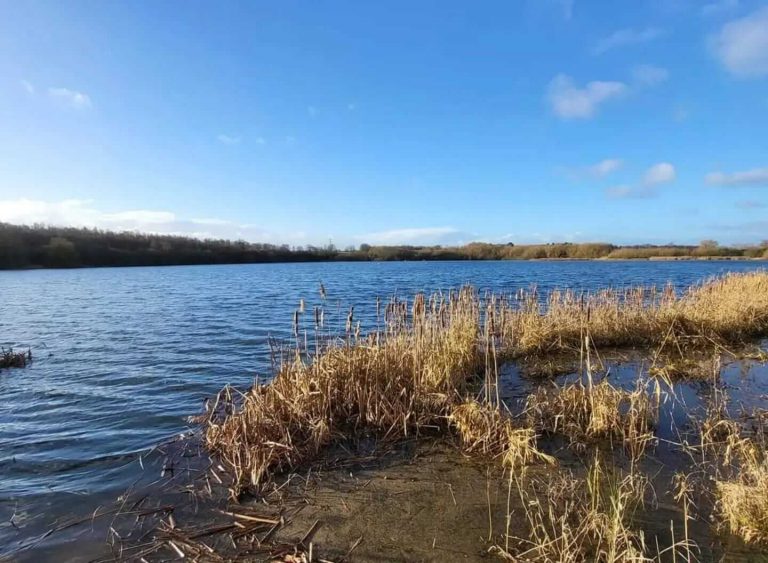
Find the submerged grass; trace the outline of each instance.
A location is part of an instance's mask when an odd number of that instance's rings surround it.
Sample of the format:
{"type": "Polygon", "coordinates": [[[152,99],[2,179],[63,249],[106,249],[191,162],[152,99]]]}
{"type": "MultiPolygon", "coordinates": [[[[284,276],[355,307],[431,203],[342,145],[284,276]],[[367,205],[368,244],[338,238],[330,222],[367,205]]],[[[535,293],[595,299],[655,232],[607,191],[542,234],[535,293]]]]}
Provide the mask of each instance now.
{"type": "Polygon", "coordinates": [[[639,380],[635,390],[630,391],[615,387],[604,379],[597,383],[577,381],[561,387],[554,384],[541,387],[528,398],[526,408],[531,425],[541,432],[564,435],[570,439],[572,444],[582,447],[587,444],[605,440],[612,441],[618,439],[631,454],[633,458],[639,456],[653,439],[652,425],[658,408],[647,391],[645,381],[639,380]]]}

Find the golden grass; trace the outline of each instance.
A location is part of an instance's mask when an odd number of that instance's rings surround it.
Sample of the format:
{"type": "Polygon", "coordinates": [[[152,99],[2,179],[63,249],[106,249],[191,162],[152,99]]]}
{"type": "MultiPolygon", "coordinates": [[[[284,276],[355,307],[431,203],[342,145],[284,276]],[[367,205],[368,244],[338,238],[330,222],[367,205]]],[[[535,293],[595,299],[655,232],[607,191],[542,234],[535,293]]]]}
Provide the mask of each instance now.
{"type": "Polygon", "coordinates": [[[763,448],[752,442],[748,442],[738,449],[738,470],[733,477],[716,481],[717,510],[726,528],[732,533],[740,537],[746,542],[768,542],[768,459],[763,448]]]}
{"type": "Polygon", "coordinates": [[[705,344],[714,341],[736,341],[768,332],[768,273],[764,271],[731,273],[690,288],[678,296],[669,285],[661,290],[654,287],[619,290],[606,290],[591,294],[584,294],[569,290],[553,292],[543,304],[534,291],[519,297],[517,305],[498,308],[499,326],[503,328],[504,351],[513,356],[541,355],[554,352],[576,352],[581,349],[586,335],[593,347],[678,346],[682,343],[705,344]]]}
{"type": "Polygon", "coordinates": [[[532,428],[515,426],[511,419],[498,408],[487,403],[480,403],[474,400],[467,400],[453,407],[450,417],[451,422],[457,433],[466,451],[494,457],[501,457],[505,466],[513,470],[517,467],[530,464],[536,461],[543,461],[553,465],[556,459],[539,451],[536,447],[536,434],[532,428]]]}
{"type": "Polygon", "coordinates": [[[513,561],[545,563],[575,563],[585,561],[612,563],[658,560],[649,556],[643,533],[632,529],[631,522],[634,511],[643,504],[646,489],[649,485],[647,479],[633,472],[622,476],[609,471],[596,459],[589,468],[586,479],[578,479],[569,474],[559,475],[552,481],[542,484],[546,496],[534,495],[520,481],[517,488],[527,527],[525,536],[507,536],[504,548],[496,547],[494,551],[506,559],[513,561]]]}
{"type": "Polygon", "coordinates": [[[444,426],[446,417],[470,377],[479,371],[477,297],[469,288],[445,297],[435,297],[428,306],[415,306],[409,323],[400,306],[388,308],[387,334],[331,345],[309,362],[299,357],[283,366],[271,383],[255,387],[241,396],[220,396],[230,414],[220,417],[213,415],[207,426],[205,438],[209,448],[220,456],[233,472],[236,492],[247,486],[257,487],[272,472],[292,467],[315,456],[334,439],[371,434],[383,439],[401,438],[418,433],[422,429],[444,426]]]}
{"type": "Polygon", "coordinates": [[[590,378],[586,383],[579,381],[562,386],[554,385],[541,387],[528,397],[526,408],[531,424],[538,431],[567,436],[576,446],[603,440],[618,439],[634,457],[640,455],[653,438],[652,425],[659,407],[646,390],[646,383],[640,379],[635,389],[631,391],[615,387],[605,379],[593,384],[590,378]]]}

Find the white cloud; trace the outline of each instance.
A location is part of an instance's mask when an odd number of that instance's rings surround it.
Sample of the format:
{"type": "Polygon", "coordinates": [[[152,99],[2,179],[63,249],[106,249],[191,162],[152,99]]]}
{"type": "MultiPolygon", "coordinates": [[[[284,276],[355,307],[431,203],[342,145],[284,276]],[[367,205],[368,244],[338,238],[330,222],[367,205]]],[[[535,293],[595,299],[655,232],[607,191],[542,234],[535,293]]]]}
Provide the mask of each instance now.
{"type": "Polygon", "coordinates": [[[548,96],[554,113],[560,117],[568,119],[573,118],[590,118],[595,114],[601,104],[611,99],[619,97],[629,89],[623,82],[609,81],[593,81],[588,83],[582,88],[578,87],[569,76],[560,73],[550,82],[548,96]]]}
{"type": "Polygon", "coordinates": [[[597,42],[592,52],[597,55],[602,54],[613,49],[629,45],[647,43],[657,38],[663,34],[663,30],[653,27],[638,30],[632,29],[625,29],[619,30],[597,42]]]}
{"type": "Polygon", "coordinates": [[[711,45],[715,54],[728,71],[737,76],[746,77],[768,75],[768,5],[745,17],[726,23],[718,34],[711,38],[711,45]]]}
{"type": "Polygon", "coordinates": [[[713,172],[706,175],[705,180],[709,185],[732,186],[768,185],[768,168],[760,168],[751,170],[729,173],[717,172],[713,172]]]}
{"type": "Polygon", "coordinates": [[[153,210],[130,210],[115,212],[107,212],[97,209],[90,200],[71,199],[59,201],[22,199],[0,201],[0,222],[31,225],[37,223],[59,226],[67,226],[97,228],[119,231],[131,231],[188,236],[200,238],[215,238],[242,239],[253,242],[300,244],[307,244],[309,239],[304,232],[274,233],[251,224],[242,224],[217,218],[186,219],[178,217],[174,212],[153,210]]]}
{"type": "Polygon", "coordinates": [[[659,186],[674,181],[676,177],[676,171],[672,164],[663,162],[654,165],[647,169],[640,185],[622,185],[611,187],[606,190],[606,195],[612,199],[645,199],[655,197],[659,195],[659,186]]]}
{"type": "Polygon", "coordinates": [[[611,159],[605,159],[593,165],[589,166],[584,169],[585,175],[596,178],[603,178],[617,171],[622,168],[624,163],[622,159],[613,158],[611,159]]]}
{"type": "Polygon", "coordinates": [[[376,232],[359,235],[354,237],[358,242],[379,245],[415,245],[444,244],[450,242],[454,242],[456,238],[462,235],[461,231],[452,227],[427,227],[425,228],[407,228],[376,232]]]}
{"type": "Polygon", "coordinates": [[[56,87],[52,87],[47,90],[50,97],[64,104],[77,109],[86,109],[91,107],[91,99],[87,94],[66,88],[56,87]]]}
{"type": "Polygon", "coordinates": [[[219,134],[216,139],[221,143],[227,145],[236,145],[241,142],[241,138],[238,136],[233,136],[225,134],[219,134]]]}
{"type": "Polygon", "coordinates": [[[655,186],[674,181],[676,177],[676,171],[674,165],[664,162],[653,165],[649,168],[644,175],[643,182],[645,186],[655,186]]]}
{"type": "Polygon", "coordinates": [[[669,71],[664,68],[646,64],[637,66],[632,70],[633,82],[638,86],[653,86],[661,83],[665,81],[669,78],[669,71]]]}
{"type": "Polygon", "coordinates": [[[24,89],[29,95],[34,95],[36,92],[34,85],[30,82],[26,80],[21,80],[20,83],[21,85],[24,89]]]}

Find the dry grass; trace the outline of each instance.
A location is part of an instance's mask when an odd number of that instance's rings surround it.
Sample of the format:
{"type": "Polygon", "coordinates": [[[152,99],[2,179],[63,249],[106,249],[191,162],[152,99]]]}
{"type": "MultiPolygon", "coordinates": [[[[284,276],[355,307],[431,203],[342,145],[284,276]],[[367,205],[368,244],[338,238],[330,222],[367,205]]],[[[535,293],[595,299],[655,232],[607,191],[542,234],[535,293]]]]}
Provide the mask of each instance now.
{"type": "Polygon", "coordinates": [[[493,551],[510,561],[546,563],[575,563],[589,560],[608,563],[657,560],[648,556],[643,533],[631,528],[633,512],[643,504],[648,485],[648,480],[635,473],[620,475],[610,472],[596,459],[589,469],[586,482],[567,473],[541,485],[544,495],[532,494],[522,482],[518,482],[519,499],[527,525],[526,536],[507,536],[504,548],[498,547],[493,551]]]}
{"type": "Polygon", "coordinates": [[[501,409],[486,403],[482,403],[472,400],[467,400],[455,406],[452,411],[450,419],[466,451],[494,457],[502,457],[504,465],[512,470],[539,460],[553,465],[556,459],[539,451],[536,447],[536,435],[532,428],[516,427],[510,418],[503,413],[501,409]]]}
{"type": "Polygon", "coordinates": [[[579,381],[562,386],[554,385],[541,387],[528,398],[526,408],[531,423],[538,431],[567,436],[573,444],[581,446],[603,440],[613,441],[617,438],[634,457],[639,456],[653,439],[652,425],[659,405],[646,390],[646,381],[639,380],[634,390],[630,391],[614,387],[606,379],[594,384],[589,377],[587,383],[579,381]]]}
{"type": "Polygon", "coordinates": [[[740,446],[736,454],[738,458],[738,471],[729,479],[716,480],[717,510],[725,527],[732,533],[740,537],[746,542],[768,542],[768,460],[765,449],[748,440],[740,446]]]}
{"type": "Polygon", "coordinates": [[[590,295],[571,291],[554,291],[543,304],[535,291],[519,296],[515,306],[500,307],[499,313],[505,352],[513,356],[537,356],[554,352],[578,352],[582,347],[584,336],[588,335],[594,347],[665,346],[678,347],[685,344],[704,344],[716,341],[736,341],[768,333],[768,272],[758,272],[728,274],[693,287],[678,296],[670,285],[661,290],[654,287],[601,291],[590,295]]]}
{"type": "Polygon", "coordinates": [[[206,432],[206,444],[223,459],[234,474],[235,491],[247,486],[257,487],[272,472],[292,467],[317,455],[320,450],[335,439],[370,434],[385,440],[411,436],[423,429],[444,427],[446,418],[470,377],[479,372],[477,297],[470,289],[444,297],[436,297],[428,304],[418,299],[409,317],[400,306],[388,307],[386,334],[332,344],[309,362],[299,357],[283,366],[271,384],[255,387],[237,398],[228,390],[220,396],[229,414],[211,417],[206,432]]]}

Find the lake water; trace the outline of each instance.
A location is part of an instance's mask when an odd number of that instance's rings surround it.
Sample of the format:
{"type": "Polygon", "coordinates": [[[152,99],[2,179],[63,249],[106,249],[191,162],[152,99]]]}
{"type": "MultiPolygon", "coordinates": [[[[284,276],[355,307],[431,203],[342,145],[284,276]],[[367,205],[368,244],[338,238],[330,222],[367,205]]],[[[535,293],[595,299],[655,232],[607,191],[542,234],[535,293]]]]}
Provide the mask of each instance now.
{"type": "Polygon", "coordinates": [[[326,321],[342,326],[349,306],[354,305],[356,316],[365,319],[374,314],[376,297],[409,296],[417,291],[455,288],[469,282],[478,288],[510,293],[535,283],[543,293],[556,287],[591,290],[609,286],[674,283],[678,288],[724,272],[766,268],[766,262],[683,261],[677,262],[559,262],[435,262],[287,264],[27,271],[0,272],[0,345],[32,349],[36,360],[26,369],[0,371],[0,545],[25,535],[25,526],[65,512],[76,502],[86,507],[92,500],[121,492],[135,479],[138,455],[155,444],[190,429],[185,419],[201,411],[203,400],[228,383],[244,386],[270,374],[269,337],[286,338],[291,335],[292,313],[304,298],[308,309],[320,304],[319,284],[327,288],[326,321]]]}

